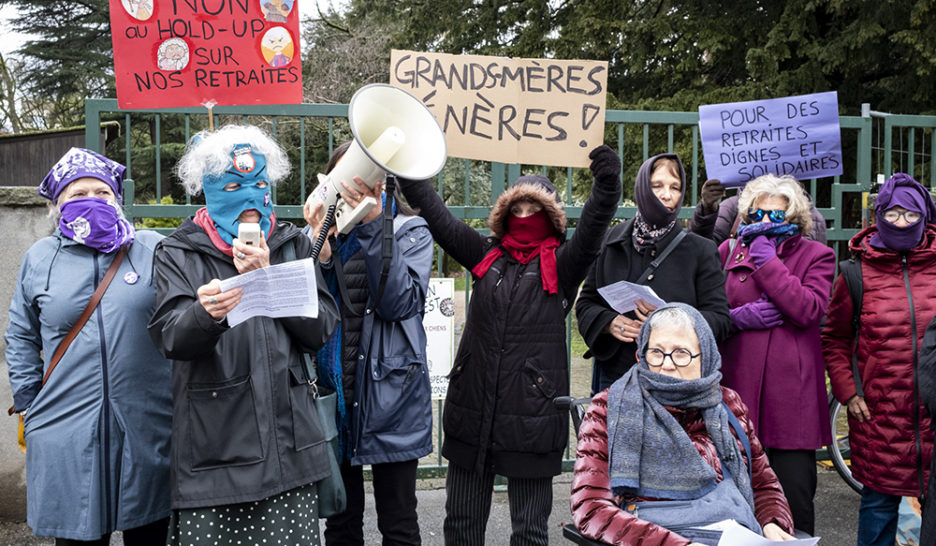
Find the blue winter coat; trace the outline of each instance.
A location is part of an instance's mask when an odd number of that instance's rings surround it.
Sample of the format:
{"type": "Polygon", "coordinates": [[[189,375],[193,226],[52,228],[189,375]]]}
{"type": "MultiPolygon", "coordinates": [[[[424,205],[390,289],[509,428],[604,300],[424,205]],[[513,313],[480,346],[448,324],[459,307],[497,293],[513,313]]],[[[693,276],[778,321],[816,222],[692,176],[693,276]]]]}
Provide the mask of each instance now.
{"type": "Polygon", "coordinates": [[[357,465],[407,461],[419,458],[432,452],[432,425],[431,394],[426,353],[426,336],[422,321],[433,258],[433,241],[425,220],[419,217],[398,215],[394,221],[395,238],[391,263],[383,295],[378,305],[375,301],[382,271],[382,221],[378,219],[358,226],[356,232],[364,256],[369,294],[361,332],[358,362],[365,364],[357,366],[351,420],[351,464],[357,465]]]}
{"type": "Polygon", "coordinates": [[[111,531],[138,527],[169,516],[169,446],[171,427],[171,396],[170,365],[150,341],[146,327],[154,311],[156,290],[152,277],[153,248],[162,237],[154,232],[141,231],[98,306],[40,391],[46,363],[85,307],[116,254],[104,254],[56,233],[33,244],[24,257],[9,314],[6,357],[16,410],[28,409],[25,419],[27,490],[27,522],[37,535],[92,541],[111,531]]]}

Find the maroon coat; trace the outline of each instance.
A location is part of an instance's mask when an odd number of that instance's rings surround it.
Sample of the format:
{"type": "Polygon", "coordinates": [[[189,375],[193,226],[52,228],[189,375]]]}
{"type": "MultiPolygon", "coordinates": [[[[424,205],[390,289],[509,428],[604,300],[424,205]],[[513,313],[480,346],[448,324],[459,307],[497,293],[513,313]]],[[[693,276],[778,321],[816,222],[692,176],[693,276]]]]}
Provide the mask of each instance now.
{"type": "MultiPolygon", "coordinates": [[[[723,384],[737,391],[748,407],[758,435],[764,446],[781,449],[800,450],[817,449],[831,442],[831,434],[820,335],[820,323],[826,312],[835,270],[835,255],[829,247],[796,235],[779,244],[777,257],[755,269],[746,245],[738,243],[727,267],[726,291],[731,309],[759,299],[765,293],[784,315],[783,325],[768,329],[739,331],[721,344],[723,384]]],[[[723,264],[727,256],[729,242],[725,241],[719,249],[723,264]]]]}
{"type": "MultiPolygon", "coordinates": [[[[863,294],[859,329],[858,366],[871,419],[863,424],[849,417],[852,472],[856,479],[878,492],[906,496],[919,496],[918,458],[914,430],[914,411],[919,412],[922,450],[923,484],[927,481],[934,437],[930,425],[930,418],[922,404],[914,405],[914,375],[913,352],[914,343],[919,347],[927,326],[936,312],[936,226],[929,225],[920,246],[910,251],[907,257],[908,279],[915,312],[916,332],[912,331],[909,301],[901,258],[896,252],[873,247],[867,242],[878,229],[871,227],[856,235],[850,242],[850,249],[861,257],[863,294]]],[[[854,338],[852,328],[853,303],[844,280],[840,277],[836,283],[822,336],[824,353],[833,394],[843,405],[856,394],[851,364],[854,338]]]]}
{"type": "MultiPolygon", "coordinates": [[[[607,400],[608,390],[596,394],[581,424],[570,500],[573,519],[576,526],[584,536],[612,544],[639,544],[643,546],[683,546],[690,543],[685,538],[647,521],[641,520],[619,507],[622,500],[629,502],[646,499],[617,498],[611,493],[608,471],[607,400]]],[[[747,410],[737,393],[722,386],[723,400],[738,418],[750,441],[751,453],[745,453],[744,458],[750,468],[753,454],[753,470],[752,485],[757,521],[763,526],[772,521],[789,533],[793,526],[792,517],[782,490],[753,429],[747,410]]],[[[718,482],[723,479],[720,459],[707,431],[699,410],[682,410],[668,408],[684,428],[702,457],[716,470],[718,482]]]]}

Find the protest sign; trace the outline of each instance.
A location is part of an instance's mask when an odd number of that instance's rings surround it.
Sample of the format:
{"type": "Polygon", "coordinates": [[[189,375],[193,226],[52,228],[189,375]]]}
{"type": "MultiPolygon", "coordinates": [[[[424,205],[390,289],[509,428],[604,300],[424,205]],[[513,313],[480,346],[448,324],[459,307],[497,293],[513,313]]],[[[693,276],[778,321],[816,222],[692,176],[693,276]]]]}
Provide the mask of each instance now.
{"type": "Polygon", "coordinates": [[[448,383],[448,375],[452,367],[454,351],[454,316],[455,312],[454,293],[454,278],[431,278],[427,293],[423,325],[427,335],[427,344],[426,351],[433,399],[444,399],[447,393],[448,383]]]}
{"type": "Polygon", "coordinates": [[[836,91],[815,94],[764,100],[699,106],[699,120],[707,177],[721,180],[727,187],[737,187],[763,174],[790,175],[799,180],[843,174],[840,130],[836,91]]]}
{"type": "Polygon", "coordinates": [[[433,113],[444,130],[449,156],[512,163],[584,167],[589,165],[588,153],[603,142],[607,81],[607,63],[598,61],[508,58],[487,56],[459,55],[393,50],[391,54],[390,83],[407,91],[422,100],[433,113]]]}
{"type": "Polygon", "coordinates": [[[276,104],[301,103],[302,91],[297,0],[110,0],[110,13],[118,103],[121,108],[156,108],[194,106],[211,103],[223,105],[276,104]]]}

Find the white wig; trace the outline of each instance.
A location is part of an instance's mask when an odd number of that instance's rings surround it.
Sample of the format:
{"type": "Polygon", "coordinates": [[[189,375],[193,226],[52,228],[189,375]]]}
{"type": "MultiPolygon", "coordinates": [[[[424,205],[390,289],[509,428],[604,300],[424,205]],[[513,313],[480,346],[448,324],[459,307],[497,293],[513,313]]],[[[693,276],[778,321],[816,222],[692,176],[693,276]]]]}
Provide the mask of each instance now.
{"type": "Polygon", "coordinates": [[[254,152],[264,155],[267,163],[268,182],[274,184],[289,174],[290,168],[288,159],[282,148],[259,127],[248,125],[227,125],[214,132],[202,131],[193,136],[189,143],[189,148],[176,167],[176,173],[182,182],[188,194],[196,195],[202,191],[203,176],[219,176],[232,167],[232,152],[237,145],[249,144],[254,152]]]}

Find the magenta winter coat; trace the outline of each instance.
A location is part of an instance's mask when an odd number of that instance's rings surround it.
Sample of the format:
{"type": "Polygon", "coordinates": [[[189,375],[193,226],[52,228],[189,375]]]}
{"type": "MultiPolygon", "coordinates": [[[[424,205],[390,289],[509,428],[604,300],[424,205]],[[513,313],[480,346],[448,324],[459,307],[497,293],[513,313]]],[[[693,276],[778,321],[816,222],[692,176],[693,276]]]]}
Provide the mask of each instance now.
{"type": "MultiPolygon", "coordinates": [[[[721,344],[723,384],[739,393],[748,408],[758,436],[765,447],[794,450],[811,450],[830,444],[831,438],[820,333],[820,323],[827,310],[836,263],[834,254],[829,247],[796,235],[779,244],[777,256],[756,269],[750,258],[747,246],[738,242],[727,266],[726,291],[730,308],[738,307],[766,295],[784,315],[784,324],[770,329],[738,331],[721,344]]],[[[719,249],[723,264],[727,257],[729,241],[725,241],[719,249]]]]}
{"type": "MultiPolygon", "coordinates": [[[[850,251],[861,256],[863,294],[859,328],[858,365],[871,419],[863,423],[849,418],[852,471],[856,479],[876,491],[888,494],[917,497],[920,493],[920,465],[923,471],[922,484],[926,484],[933,444],[929,415],[921,404],[914,407],[914,382],[913,343],[919,346],[928,325],[936,312],[936,227],[929,225],[926,230],[922,244],[908,253],[906,280],[901,258],[897,252],[873,247],[867,242],[878,229],[873,226],[856,235],[850,242],[850,251]],[[914,430],[914,412],[918,412],[921,448],[919,459],[914,430]],[[907,282],[911,290],[917,332],[912,331],[907,282]]],[[[853,303],[842,277],[836,284],[822,337],[832,392],[843,405],[857,393],[851,366],[853,339],[852,327],[853,303]]]]}

